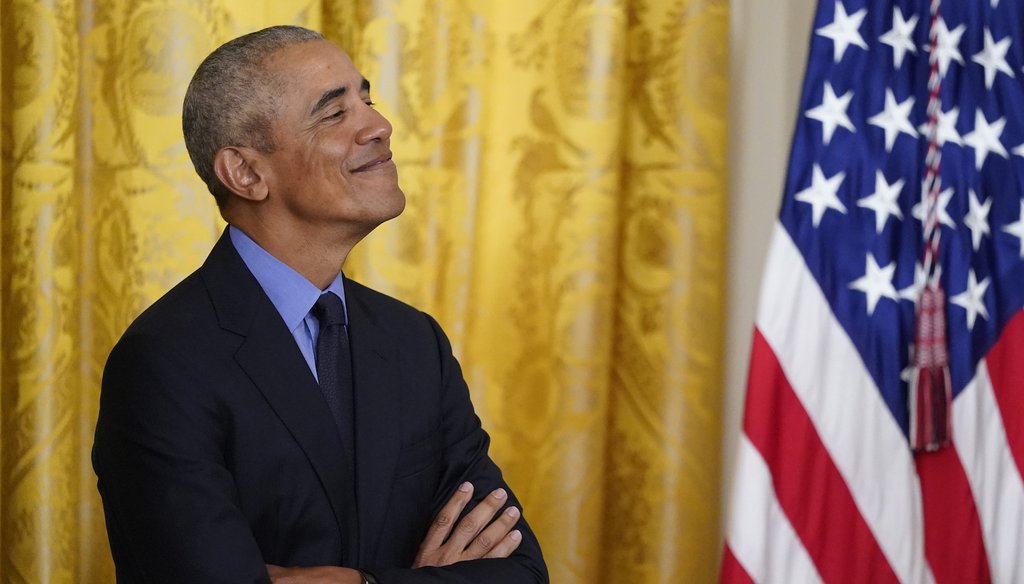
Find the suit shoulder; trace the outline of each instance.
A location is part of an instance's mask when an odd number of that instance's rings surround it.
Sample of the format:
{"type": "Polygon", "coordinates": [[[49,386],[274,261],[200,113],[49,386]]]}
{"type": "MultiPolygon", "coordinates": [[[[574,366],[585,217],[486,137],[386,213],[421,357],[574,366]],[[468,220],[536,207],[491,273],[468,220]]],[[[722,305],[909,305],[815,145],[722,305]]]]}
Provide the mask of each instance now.
{"type": "Polygon", "coordinates": [[[201,329],[215,318],[206,288],[197,272],[194,272],[173,287],[140,314],[127,328],[122,337],[151,336],[158,336],[166,338],[174,338],[178,336],[172,333],[201,329]]]}
{"type": "Polygon", "coordinates": [[[427,314],[419,309],[396,298],[370,288],[351,279],[346,279],[346,295],[351,295],[349,302],[361,302],[374,317],[388,319],[412,319],[426,323],[432,320],[427,314]]]}

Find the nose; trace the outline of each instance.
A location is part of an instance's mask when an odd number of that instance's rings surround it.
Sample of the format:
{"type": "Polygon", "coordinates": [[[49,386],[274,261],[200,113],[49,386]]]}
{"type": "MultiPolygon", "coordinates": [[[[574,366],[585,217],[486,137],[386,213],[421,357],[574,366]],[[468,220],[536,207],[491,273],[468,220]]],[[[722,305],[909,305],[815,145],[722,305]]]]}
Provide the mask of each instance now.
{"type": "Polygon", "coordinates": [[[362,144],[366,144],[373,141],[388,141],[392,133],[392,127],[389,121],[379,112],[371,107],[367,106],[364,111],[366,112],[366,118],[363,126],[356,136],[357,143],[362,144]]]}

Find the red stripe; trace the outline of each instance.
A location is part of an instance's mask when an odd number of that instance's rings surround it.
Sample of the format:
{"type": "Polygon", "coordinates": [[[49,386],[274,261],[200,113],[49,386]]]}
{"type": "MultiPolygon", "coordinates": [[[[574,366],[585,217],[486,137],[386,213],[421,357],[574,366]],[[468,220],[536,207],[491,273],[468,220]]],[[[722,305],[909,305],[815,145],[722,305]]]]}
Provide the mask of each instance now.
{"type": "Polygon", "coordinates": [[[843,479],[824,446],[802,404],[790,385],[771,348],[759,331],[755,330],[744,424],[745,433],[761,453],[770,469],[778,501],[824,581],[828,583],[899,582],[896,576],[861,515],[843,479]]]}
{"type": "Polygon", "coordinates": [[[746,571],[733,554],[730,547],[726,545],[724,550],[722,562],[720,584],[755,584],[755,582],[746,571]]]}
{"type": "Polygon", "coordinates": [[[921,484],[925,535],[925,554],[937,584],[987,583],[991,581],[986,553],[984,547],[981,528],[974,501],[966,475],[954,448],[947,447],[931,453],[920,453],[914,457],[921,484]]]}
{"type": "MultiPolygon", "coordinates": [[[[968,480],[954,449],[946,448],[937,453],[920,455],[915,460],[921,480],[925,520],[926,554],[938,584],[965,582],[991,582],[988,560],[984,547],[982,530],[968,480]]],[[[1009,447],[1019,471],[1024,471],[1024,425],[1021,412],[1024,412],[1024,394],[1018,389],[1024,376],[1024,361],[1020,357],[1024,352],[1024,313],[1018,313],[1005,327],[999,340],[989,353],[986,359],[995,398],[1001,413],[1009,447]]]]}
{"type": "Polygon", "coordinates": [[[1024,390],[1021,385],[1024,377],[1024,310],[1010,320],[1002,332],[999,340],[989,353],[986,359],[993,390],[1002,418],[1010,451],[1020,473],[1024,476],[1024,390]]]}

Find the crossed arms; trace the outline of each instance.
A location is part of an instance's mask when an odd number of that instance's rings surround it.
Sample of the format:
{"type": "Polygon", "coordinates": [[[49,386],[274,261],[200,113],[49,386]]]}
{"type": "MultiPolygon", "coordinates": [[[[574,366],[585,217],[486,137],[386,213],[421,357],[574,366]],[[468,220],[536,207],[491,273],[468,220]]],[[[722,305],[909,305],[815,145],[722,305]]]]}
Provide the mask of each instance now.
{"type": "MultiPolygon", "coordinates": [[[[506,558],[519,547],[523,534],[514,527],[521,514],[516,507],[508,507],[499,514],[507,499],[507,493],[502,489],[494,490],[459,521],[460,515],[472,498],[473,485],[466,481],[457,490],[431,524],[417,554],[413,567],[446,566],[460,562],[485,558],[506,558]]],[[[268,564],[268,573],[273,584],[364,584],[362,574],[354,569],[328,566],[289,568],[268,564]]]]}

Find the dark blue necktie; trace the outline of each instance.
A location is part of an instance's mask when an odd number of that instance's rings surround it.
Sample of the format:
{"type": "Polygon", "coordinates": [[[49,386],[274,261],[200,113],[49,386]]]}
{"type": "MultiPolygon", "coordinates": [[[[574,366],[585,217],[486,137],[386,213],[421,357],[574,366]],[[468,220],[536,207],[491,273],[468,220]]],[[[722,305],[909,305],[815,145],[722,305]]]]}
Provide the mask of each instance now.
{"type": "Polygon", "coordinates": [[[346,316],[343,302],[336,294],[330,292],[320,295],[312,310],[321,325],[316,350],[316,365],[320,388],[337,426],[346,453],[350,453],[353,437],[352,411],[353,407],[351,358],[346,327],[346,316]]]}
{"type": "Polygon", "coordinates": [[[342,301],[335,293],[327,292],[319,297],[312,309],[314,316],[318,319],[320,326],[316,349],[316,367],[320,388],[337,427],[347,478],[341,498],[344,527],[343,542],[343,561],[356,561],[358,524],[355,491],[354,421],[353,414],[354,406],[352,368],[345,309],[342,301]]]}

